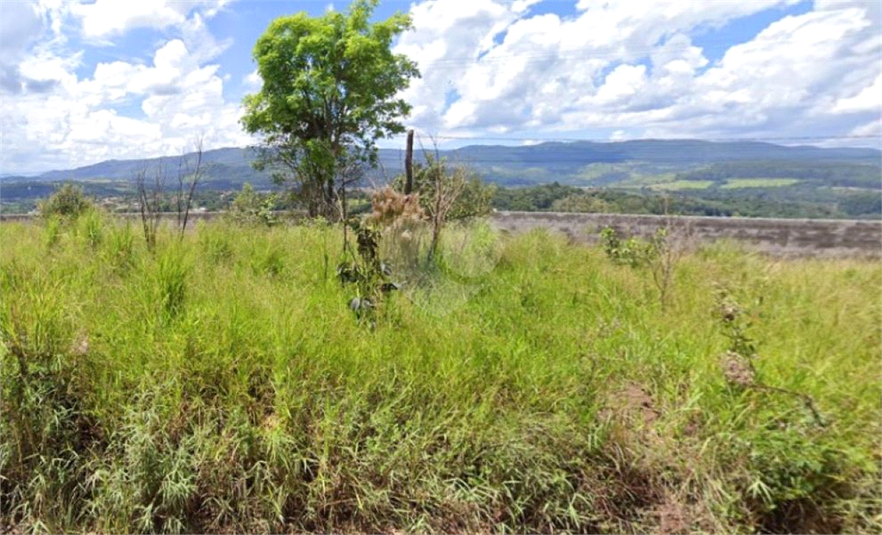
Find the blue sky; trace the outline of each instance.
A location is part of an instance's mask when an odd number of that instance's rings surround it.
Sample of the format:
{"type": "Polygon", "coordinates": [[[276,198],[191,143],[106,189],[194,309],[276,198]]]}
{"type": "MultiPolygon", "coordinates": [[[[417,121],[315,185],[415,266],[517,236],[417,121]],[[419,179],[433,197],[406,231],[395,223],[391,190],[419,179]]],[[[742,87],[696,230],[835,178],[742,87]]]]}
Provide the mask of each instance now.
{"type": "MultiPolygon", "coordinates": [[[[786,143],[880,146],[882,118],[882,3],[857,0],[629,0],[516,0],[382,1],[374,15],[381,20],[398,11],[411,13],[415,28],[397,40],[395,50],[417,60],[423,76],[401,94],[415,107],[405,123],[424,135],[435,135],[443,148],[475,143],[530,143],[552,139],[611,140],[637,138],[765,139],[786,143]]],[[[145,0],[125,1],[1,0],[0,5],[0,174],[27,173],[85,165],[103,160],[174,154],[188,148],[200,132],[209,148],[255,143],[239,127],[241,97],[261,87],[251,56],[252,45],[274,18],[304,10],[317,17],[329,9],[345,10],[347,3],[322,1],[145,0]]],[[[398,146],[402,140],[386,140],[386,146],[398,146]]]]}

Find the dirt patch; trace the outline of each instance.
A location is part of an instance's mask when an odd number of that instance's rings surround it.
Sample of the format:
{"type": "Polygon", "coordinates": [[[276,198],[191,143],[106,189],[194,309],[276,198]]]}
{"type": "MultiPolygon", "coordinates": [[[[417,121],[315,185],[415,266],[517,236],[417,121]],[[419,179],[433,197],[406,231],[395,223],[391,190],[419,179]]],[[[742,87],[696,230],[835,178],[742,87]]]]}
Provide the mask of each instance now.
{"type": "Polygon", "coordinates": [[[689,506],[681,502],[671,495],[668,495],[663,503],[657,506],[653,512],[658,524],[658,533],[664,535],[670,535],[682,533],[686,533],[689,529],[691,522],[691,512],[689,506]]]}
{"type": "Polygon", "coordinates": [[[662,415],[648,390],[637,383],[629,382],[619,389],[612,392],[606,405],[599,413],[600,419],[612,424],[619,441],[624,444],[638,443],[647,448],[654,449],[663,445],[664,440],[655,426],[662,415]]]}
{"type": "Polygon", "coordinates": [[[622,406],[627,416],[633,418],[635,417],[647,426],[651,426],[658,418],[660,413],[654,406],[653,401],[648,392],[640,386],[631,382],[624,389],[620,395],[622,406]]]}

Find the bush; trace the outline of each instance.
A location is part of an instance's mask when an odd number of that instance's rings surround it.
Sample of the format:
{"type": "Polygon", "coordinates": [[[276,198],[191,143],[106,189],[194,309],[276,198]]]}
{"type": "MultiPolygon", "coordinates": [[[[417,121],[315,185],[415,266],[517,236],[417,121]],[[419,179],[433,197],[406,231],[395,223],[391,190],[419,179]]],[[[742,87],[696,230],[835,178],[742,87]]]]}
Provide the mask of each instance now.
{"type": "MultiPolygon", "coordinates": [[[[492,210],[491,202],[496,192],[496,186],[485,182],[473,171],[461,165],[452,166],[444,159],[436,159],[426,154],[427,163],[414,165],[413,193],[419,194],[419,203],[427,214],[432,213],[432,205],[436,198],[436,190],[439,186],[445,190],[457,190],[456,195],[446,219],[450,221],[488,215],[492,210]]],[[[405,177],[399,176],[393,182],[393,188],[398,191],[403,191],[405,177]]]]}
{"type": "Polygon", "coordinates": [[[52,216],[58,216],[66,218],[75,219],[92,207],[92,203],[87,199],[81,187],[70,183],[65,183],[51,196],[46,201],[39,203],[39,211],[44,218],[48,218],[52,216]]]}
{"type": "Polygon", "coordinates": [[[230,213],[232,220],[241,224],[271,226],[278,223],[278,219],[273,211],[277,201],[276,194],[263,194],[255,192],[250,183],[244,183],[241,191],[232,202],[230,213]]]}
{"type": "Polygon", "coordinates": [[[609,259],[615,263],[621,265],[627,265],[633,268],[645,266],[648,262],[653,250],[651,244],[637,238],[622,239],[616,230],[610,227],[606,227],[601,231],[600,236],[601,241],[604,251],[609,259]]]}

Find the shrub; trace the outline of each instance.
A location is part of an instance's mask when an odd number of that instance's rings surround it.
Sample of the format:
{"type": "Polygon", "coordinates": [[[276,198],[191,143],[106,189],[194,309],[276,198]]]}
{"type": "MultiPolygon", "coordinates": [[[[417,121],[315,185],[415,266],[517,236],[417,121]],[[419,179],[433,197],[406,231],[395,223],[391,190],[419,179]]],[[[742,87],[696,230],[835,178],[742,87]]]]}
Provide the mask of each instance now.
{"type": "MultiPolygon", "coordinates": [[[[415,164],[413,182],[414,193],[419,195],[420,205],[427,214],[432,214],[440,188],[442,197],[448,192],[456,191],[449,201],[451,205],[444,216],[447,221],[484,216],[492,211],[491,203],[496,191],[496,186],[485,182],[473,171],[462,165],[451,165],[444,159],[438,159],[426,153],[426,164],[415,164]]],[[[405,179],[402,175],[393,181],[393,188],[402,192],[405,179]]]]}
{"type": "Polygon", "coordinates": [[[277,196],[274,194],[263,194],[255,192],[250,183],[244,183],[241,191],[232,202],[230,213],[232,220],[240,224],[272,226],[278,223],[278,219],[273,210],[277,201],[277,196]]]}
{"type": "Polygon", "coordinates": [[[686,249],[687,245],[682,235],[673,236],[669,227],[665,226],[658,229],[648,241],[633,237],[626,240],[621,239],[615,229],[608,227],[601,231],[600,236],[605,253],[613,262],[633,268],[648,268],[651,274],[653,283],[659,293],[659,301],[662,308],[666,306],[676,266],[686,249]]]}
{"type": "Polygon", "coordinates": [[[81,187],[70,183],[65,183],[45,201],[39,203],[39,210],[42,216],[46,218],[53,216],[75,219],[92,207],[92,203],[87,199],[81,187]]]}
{"type": "Polygon", "coordinates": [[[651,245],[645,241],[634,237],[626,239],[622,239],[617,231],[609,226],[601,230],[600,237],[604,251],[609,259],[615,263],[621,265],[627,265],[633,268],[637,268],[646,265],[652,251],[651,245]]]}

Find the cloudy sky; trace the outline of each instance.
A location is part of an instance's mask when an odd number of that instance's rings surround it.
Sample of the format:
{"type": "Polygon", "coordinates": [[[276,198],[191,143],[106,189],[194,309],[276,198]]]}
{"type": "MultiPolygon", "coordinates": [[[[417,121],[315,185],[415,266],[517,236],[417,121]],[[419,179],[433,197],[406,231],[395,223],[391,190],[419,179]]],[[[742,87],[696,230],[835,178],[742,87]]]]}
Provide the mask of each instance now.
{"type": "MultiPolygon", "coordinates": [[[[386,0],[375,14],[382,19],[399,10],[412,13],[415,29],[399,38],[395,49],[416,59],[423,75],[402,95],[415,107],[407,125],[438,137],[443,148],[473,143],[529,143],[549,139],[610,140],[649,137],[749,138],[788,142],[881,146],[882,126],[882,2],[851,0],[544,0],[430,0],[414,2],[386,0]]],[[[242,96],[259,88],[250,49],[272,18],[304,10],[316,16],[330,9],[346,9],[346,3],[322,1],[138,0],[96,0],[88,2],[0,0],[0,174],[32,173],[85,165],[99,161],[179,153],[201,132],[208,148],[245,145],[253,142],[238,126],[242,96]]]]}

